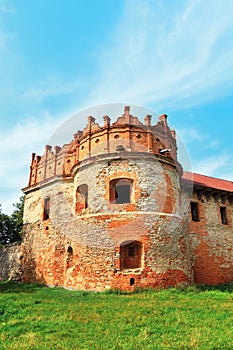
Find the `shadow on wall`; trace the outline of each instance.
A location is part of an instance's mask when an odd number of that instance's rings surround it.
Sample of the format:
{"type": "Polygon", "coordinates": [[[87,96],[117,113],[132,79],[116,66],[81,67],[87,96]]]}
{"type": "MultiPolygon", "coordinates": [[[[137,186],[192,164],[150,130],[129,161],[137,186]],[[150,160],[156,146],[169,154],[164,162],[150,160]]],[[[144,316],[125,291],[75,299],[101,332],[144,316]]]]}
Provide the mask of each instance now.
{"type": "Polygon", "coordinates": [[[21,245],[17,243],[13,243],[8,245],[0,247],[0,281],[8,281],[6,280],[15,281],[21,281],[22,275],[22,260],[21,245]]]}

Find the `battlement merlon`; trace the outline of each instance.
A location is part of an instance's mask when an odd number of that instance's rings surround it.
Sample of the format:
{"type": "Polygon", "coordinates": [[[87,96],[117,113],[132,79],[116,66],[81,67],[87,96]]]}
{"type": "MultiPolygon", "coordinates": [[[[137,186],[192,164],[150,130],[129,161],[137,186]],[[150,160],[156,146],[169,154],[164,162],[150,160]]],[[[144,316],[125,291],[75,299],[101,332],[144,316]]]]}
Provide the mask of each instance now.
{"type": "Polygon", "coordinates": [[[90,116],[87,117],[87,125],[82,131],[78,130],[73,136],[73,140],[68,144],[61,146],[63,147],[46,145],[43,156],[36,156],[35,152],[32,155],[28,187],[33,186],[39,183],[44,182],[53,177],[62,176],[66,177],[70,175],[72,167],[83,160],[103,154],[110,153],[119,152],[119,145],[122,146],[120,150],[127,152],[147,152],[152,153],[159,157],[172,159],[175,163],[177,160],[177,149],[175,136],[175,131],[170,129],[167,122],[167,117],[166,113],[158,117],[158,122],[154,125],[151,124],[152,116],[147,114],[144,119],[144,125],[137,117],[130,114],[130,106],[125,106],[123,115],[117,118],[116,122],[111,124],[111,118],[107,115],[103,115],[103,126],[99,125],[94,117],[90,116]]]}

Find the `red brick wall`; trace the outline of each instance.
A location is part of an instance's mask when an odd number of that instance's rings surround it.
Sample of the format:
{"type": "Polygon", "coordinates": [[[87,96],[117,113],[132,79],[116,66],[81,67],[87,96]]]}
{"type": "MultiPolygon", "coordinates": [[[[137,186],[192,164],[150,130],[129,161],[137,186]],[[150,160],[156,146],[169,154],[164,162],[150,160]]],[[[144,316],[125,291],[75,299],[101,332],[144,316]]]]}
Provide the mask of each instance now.
{"type": "Polygon", "coordinates": [[[194,279],[195,283],[208,284],[212,284],[212,285],[225,283],[233,281],[233,235],[232,220],[231,220],[233,212],[232,206],[228,200],[226,199],[225,203],[228,214],[228,225],[224,225],[221,223],[220,212],[220,206],[223,205],[220,195],[216,197],[212,195],[208,196],[204,194],[198,199],[197,193],[194,190],[193,199],[198,203],[199,211],[199,222],[192,221],[190,214],[190,223],[189,227],[192,252],[194,279]]]}

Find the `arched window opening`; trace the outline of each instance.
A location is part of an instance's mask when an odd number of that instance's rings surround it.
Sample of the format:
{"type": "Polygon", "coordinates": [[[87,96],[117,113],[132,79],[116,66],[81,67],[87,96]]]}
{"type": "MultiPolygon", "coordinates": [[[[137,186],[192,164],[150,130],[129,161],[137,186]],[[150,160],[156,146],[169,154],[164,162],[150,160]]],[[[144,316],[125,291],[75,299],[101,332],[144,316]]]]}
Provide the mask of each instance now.
{"type": "Polygon", "coordinates": [[[119,204],[130,203],[132,202],[132,198],[133,180],[131,179],[123,178],[121,179],[115,179],[110,181],[110,202],[112,203],[119,204]]]}
{"type": "Polygon", "coordinates": [[[142,251],[142,243],[138,241],[132,241],[128,242],[125,242],[121,244],[120,249],[120,255],[121,269],[130,269],[139,268],[141,267],[142,251]]]}
{"type": "Polygon", "coordinates": [[[81,211],[87,208],[88,206],[88,186],[85,184],[81,184],[83,185],[78,186],[76,192],[76,213],[81,211]]]}
{"type": "Polygon", "coordinates": [[[191,209],[191,213],[192,221],[200,221],[199,216],[199,210],[198,203],[196,202],[191,202],[190,205],[191,209]]]}
{"type": "Polygon", "coordinates": [[[43,216],[43,220],[47,220],[49,219],[50,209],[50,197],[48,197],[44,199],[44,203],[43,216]]]}
{"type": "Polygon", "coordinates": [[[67,262],[66,260],[67,269],[73,266],[73,249],[70,245],[67,250],[67,262]]]}
{"type": "Polygon", "coordinates": [[[67,250],[68,256],[72,256],[73,254],[73,249],[70,245],[67,250]]]}
{"type": "Polygon", "coordinates": [[[135,283],[135,279],[134,278],[130,278],[130,286],[134,285],[135,283]]]}
{"type": "Polygon", "coordinates": [[[228,224],[227,215],[227,211],[225,206],[221,206],[220,209],[221,222],[223,225],[227,225],[228,224]]]}

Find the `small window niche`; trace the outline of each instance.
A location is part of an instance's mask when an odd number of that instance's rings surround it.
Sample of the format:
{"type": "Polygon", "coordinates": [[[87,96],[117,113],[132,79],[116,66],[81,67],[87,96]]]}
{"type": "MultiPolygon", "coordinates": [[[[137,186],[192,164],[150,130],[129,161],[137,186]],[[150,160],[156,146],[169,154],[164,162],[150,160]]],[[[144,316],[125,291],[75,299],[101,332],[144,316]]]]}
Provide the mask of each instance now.
{"type": "Polygon", "coordinates": [[[44,221],[49,219],[50,211],[50,197],[46,197],[44,200],[44,204],[43,215],[43,221],[44,221]]]}
{"type": "Polygon", "coordinates": [[[228,225],[227,212],[227,210],[225,206],[221,206],[220,208],[220,212],[221,222],[223,225],[228,225]]]}
{"type": "Polygon", "coordinates": [[[121,270],[126,269],[130,269],[141,268],[142,252],[142,243],[138,241],[131,241],[129,242],[123,242],[120,246],[120,254],[121,270]]]}
{"type": "Polygon", "coordinates": [[[118,204],[122,204],[131,203],[132,201],[132,196],[133,180],[125,178],[121,178],[123,179],[115,179],[110,181],[110,202],[113,203],[118,204]]]}
{"type": "Polygon", "coordinates": [[[68,269],[73,266],[73,249],[70,245],[67,250],[67,269],[68,269]]]}
{"type": "Polygon", "coordinates": [[[199,209],[198,204],[197,202],[191,202],[190,205],[191,209],[191,213],[192,221],[198,222],[199,221],[200,221],[199,213],[199,209]]]}
{"type": "Polygon", "coordinates": [[[134,278],[130,278],[130,286],[133,286],[135,283],[135,279],[134,278]]]}
{"type": "Polygon", "coordinates": [[[78,186],[76,192],[76,213],[77,213],[87,208],[88,208],[88,186],[85,184],[81,184],[83,185],[78,186]]]}

